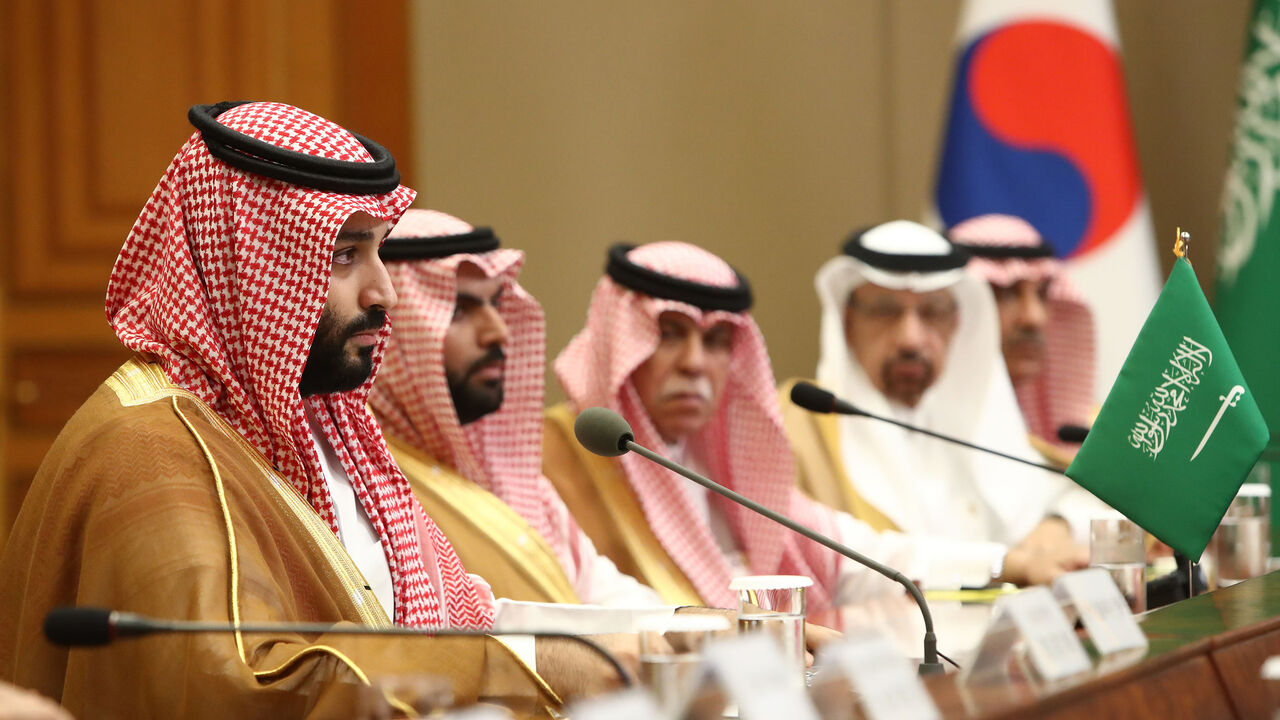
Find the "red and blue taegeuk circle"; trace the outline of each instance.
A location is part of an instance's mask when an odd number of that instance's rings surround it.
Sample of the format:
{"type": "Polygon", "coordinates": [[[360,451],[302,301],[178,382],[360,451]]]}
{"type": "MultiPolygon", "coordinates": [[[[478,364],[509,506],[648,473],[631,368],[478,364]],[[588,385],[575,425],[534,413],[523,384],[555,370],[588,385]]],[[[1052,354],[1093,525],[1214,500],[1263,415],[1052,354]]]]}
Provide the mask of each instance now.
{"type": "Polygon", "coordinates": [[[1003,25],[978,37],[964,49],[959,65],[938,180],[937,206],[947,227],[978,215],[998,213],[1019,216],[1037,228],[1059,257],[1080,256],[1110,239],[1136,210],[1142,191],[1118,52],[1081,28],[1050,21],[1028,21],[1003,25]]]}

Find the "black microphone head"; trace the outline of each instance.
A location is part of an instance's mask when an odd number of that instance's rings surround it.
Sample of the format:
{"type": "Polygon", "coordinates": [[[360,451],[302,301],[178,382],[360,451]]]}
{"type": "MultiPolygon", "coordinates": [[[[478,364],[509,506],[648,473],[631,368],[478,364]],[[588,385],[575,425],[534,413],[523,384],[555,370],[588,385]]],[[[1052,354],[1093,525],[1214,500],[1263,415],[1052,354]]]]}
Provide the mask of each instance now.
{"type": "Polygon", "coordinates": [[[617,413],[604,407],[592,407],[584,410],[577,416],[574,426],[575,435],[582,446],[596,454],[607,457],[615,457],[629,452],[626,443],[634,440],[634,435],[628,423],[617,413]]]}
{"type": "Polygon", "coordinates": [[[809,382],[802,381],[796,383],[792,388],[790,394],[791,401],[798,406],[812,412],[823,413],[831,413],[835,410],[836,400],[834,394],[809,382]]]}
{"type": "Polygon", "coordinates": [[[110,627],[111,609],[88,607],[58,607],[46,614],[43,627],[46,638],[54,644],[64,646],[92,646],[108,644],[113,639],[110,627]]]}
{"type": "Polygon", "coordinates": [[[1091,429],[1085,426],[1070,424],[1061,425],[1057,430],[1057,436],[1060,441],[1070,443],[1083,443],[1091,429]]]}

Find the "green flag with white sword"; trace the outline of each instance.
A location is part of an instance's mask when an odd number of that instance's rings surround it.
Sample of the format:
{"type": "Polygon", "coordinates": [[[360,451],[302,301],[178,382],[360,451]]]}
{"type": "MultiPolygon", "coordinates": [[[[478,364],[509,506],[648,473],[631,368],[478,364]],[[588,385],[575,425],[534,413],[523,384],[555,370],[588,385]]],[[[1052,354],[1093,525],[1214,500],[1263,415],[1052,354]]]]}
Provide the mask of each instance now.
{"type": "Polygon", "coordinates": [[[1191,263],[1180,255],[1130,351],[1086,439],[1065,474],[1194,562],[1198,561],[1233,498],[1268,441],[1268,428],[1196,279],[1191,263]]]}
{"type": "MultiPolygon", "coordinates": [[[[1258,332],[1259,319],[1280,317],[1280,292],[1276,292],[1276,275],[1280,268],[1280,0],[1255,0],[1237,90],[1237,113],[1230,162],[1224,185],[1221,241],[1217,249],[1214,311],[1243,371],[1251,378],[1256,401],[1269,422],[1273,440],[1257,467],[1253,481],[1270,482],[1275,496],[1280,496],[1280,374],[1274,371],[1276,358],[1280,356],[1280,332],[1258,332]]],[[[1272,547],[1280,549],[1280,513],[1272,513],[1272,547]]]]}

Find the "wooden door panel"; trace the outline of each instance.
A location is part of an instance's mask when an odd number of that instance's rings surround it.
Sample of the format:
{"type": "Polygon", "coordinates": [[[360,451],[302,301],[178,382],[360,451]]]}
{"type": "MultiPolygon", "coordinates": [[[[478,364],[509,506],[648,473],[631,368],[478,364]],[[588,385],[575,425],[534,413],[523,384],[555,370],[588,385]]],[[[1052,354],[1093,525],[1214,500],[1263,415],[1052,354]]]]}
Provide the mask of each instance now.
{"type": "Polygon", "coordinates": [[[371,13],[341,0],[211,0],[203,3],[162,0],[10,0],[0,5],[0,26],[9,30],[0,48],[1,133],[6,149],[0,156],[0,221],[10,232],[0,276],[0,394],[4,428],[0,433],[0,535],[2,541],[39,461],[65,420],[128,354],[106,324],[102,305],[111,266],[139,211],[172,158],[193,130],[185,116],[189,105],[232,99],[267,99],[293,103],[369,135],[396,151],[404,175],[408,176],[408,119],[407,2],[379,2],[371,13]],[[400,116],[387,123],[384,113],[400,116]]]}

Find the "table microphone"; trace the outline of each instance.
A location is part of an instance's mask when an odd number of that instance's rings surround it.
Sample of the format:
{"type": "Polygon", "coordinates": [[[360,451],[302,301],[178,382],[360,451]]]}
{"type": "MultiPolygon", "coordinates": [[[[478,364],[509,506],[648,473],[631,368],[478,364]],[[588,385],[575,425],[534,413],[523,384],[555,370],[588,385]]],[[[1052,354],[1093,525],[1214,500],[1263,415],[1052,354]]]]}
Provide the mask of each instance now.
{"type": "Polygon", "coordinates": [[[1083,443],[1090,431],[1090,427],[1072,424],[1064,424],[1057,429],[1056,433],[1059,440],[1063,442],[1077,444],[1083,443]]]}
{"type": "Polygon", "coordinates": [[[869,558],[842,544],[662,456],[634,442],[634,435],[628,423],[617,413],[604,407],[591,407],[577,415],[574,426],[575,435],[582,446],[595,454],[607,457],[616,457],[631,451],[705,487],[814,541],[904,586],[914,599],[921,611],[925,627],[923,659],[919,666],[919,675],[943,673],[943,667],[939,661],[932,617],[925,599],[919,588],[900,572],[869,558]]]}
{"type": "Polygon", "coordinates": [[[1050,465],[1039,463],[999,451],[974,444],[967,441],[893,419],[868,412],[844,400],[838,398],[832,393],[811,383],[801,381],[795,384],[791,389],[790,398],[793,403],[802,408],[817,413],[833,413],[846,415],[867,417],[939,439],[1061,475],[1065,471],[1050,465]]]}
{"type": "Polygon", "coordinates": [[[74,647],[100,646],[108,644],[117,639],[161,633],[216,633],[243,632],[393,636],[454,636],[477,637],[500,635],[528,635],[546,637],[566,638],[584,645],[605,659],[617,673],[625,686],[634,686],[634,680],[617,658],[595,642],[573,633],[549,631],[508,631],[494,632],[476,629],[446,628],[413,628],[398,626],[379,628],[355,624],[336,625],[322,622],[298,622],[232,623],[156,619],[133,613],[94,607],[57,607],[46,615],[43,627],[46,638],[55,645],[74,647]]]}

